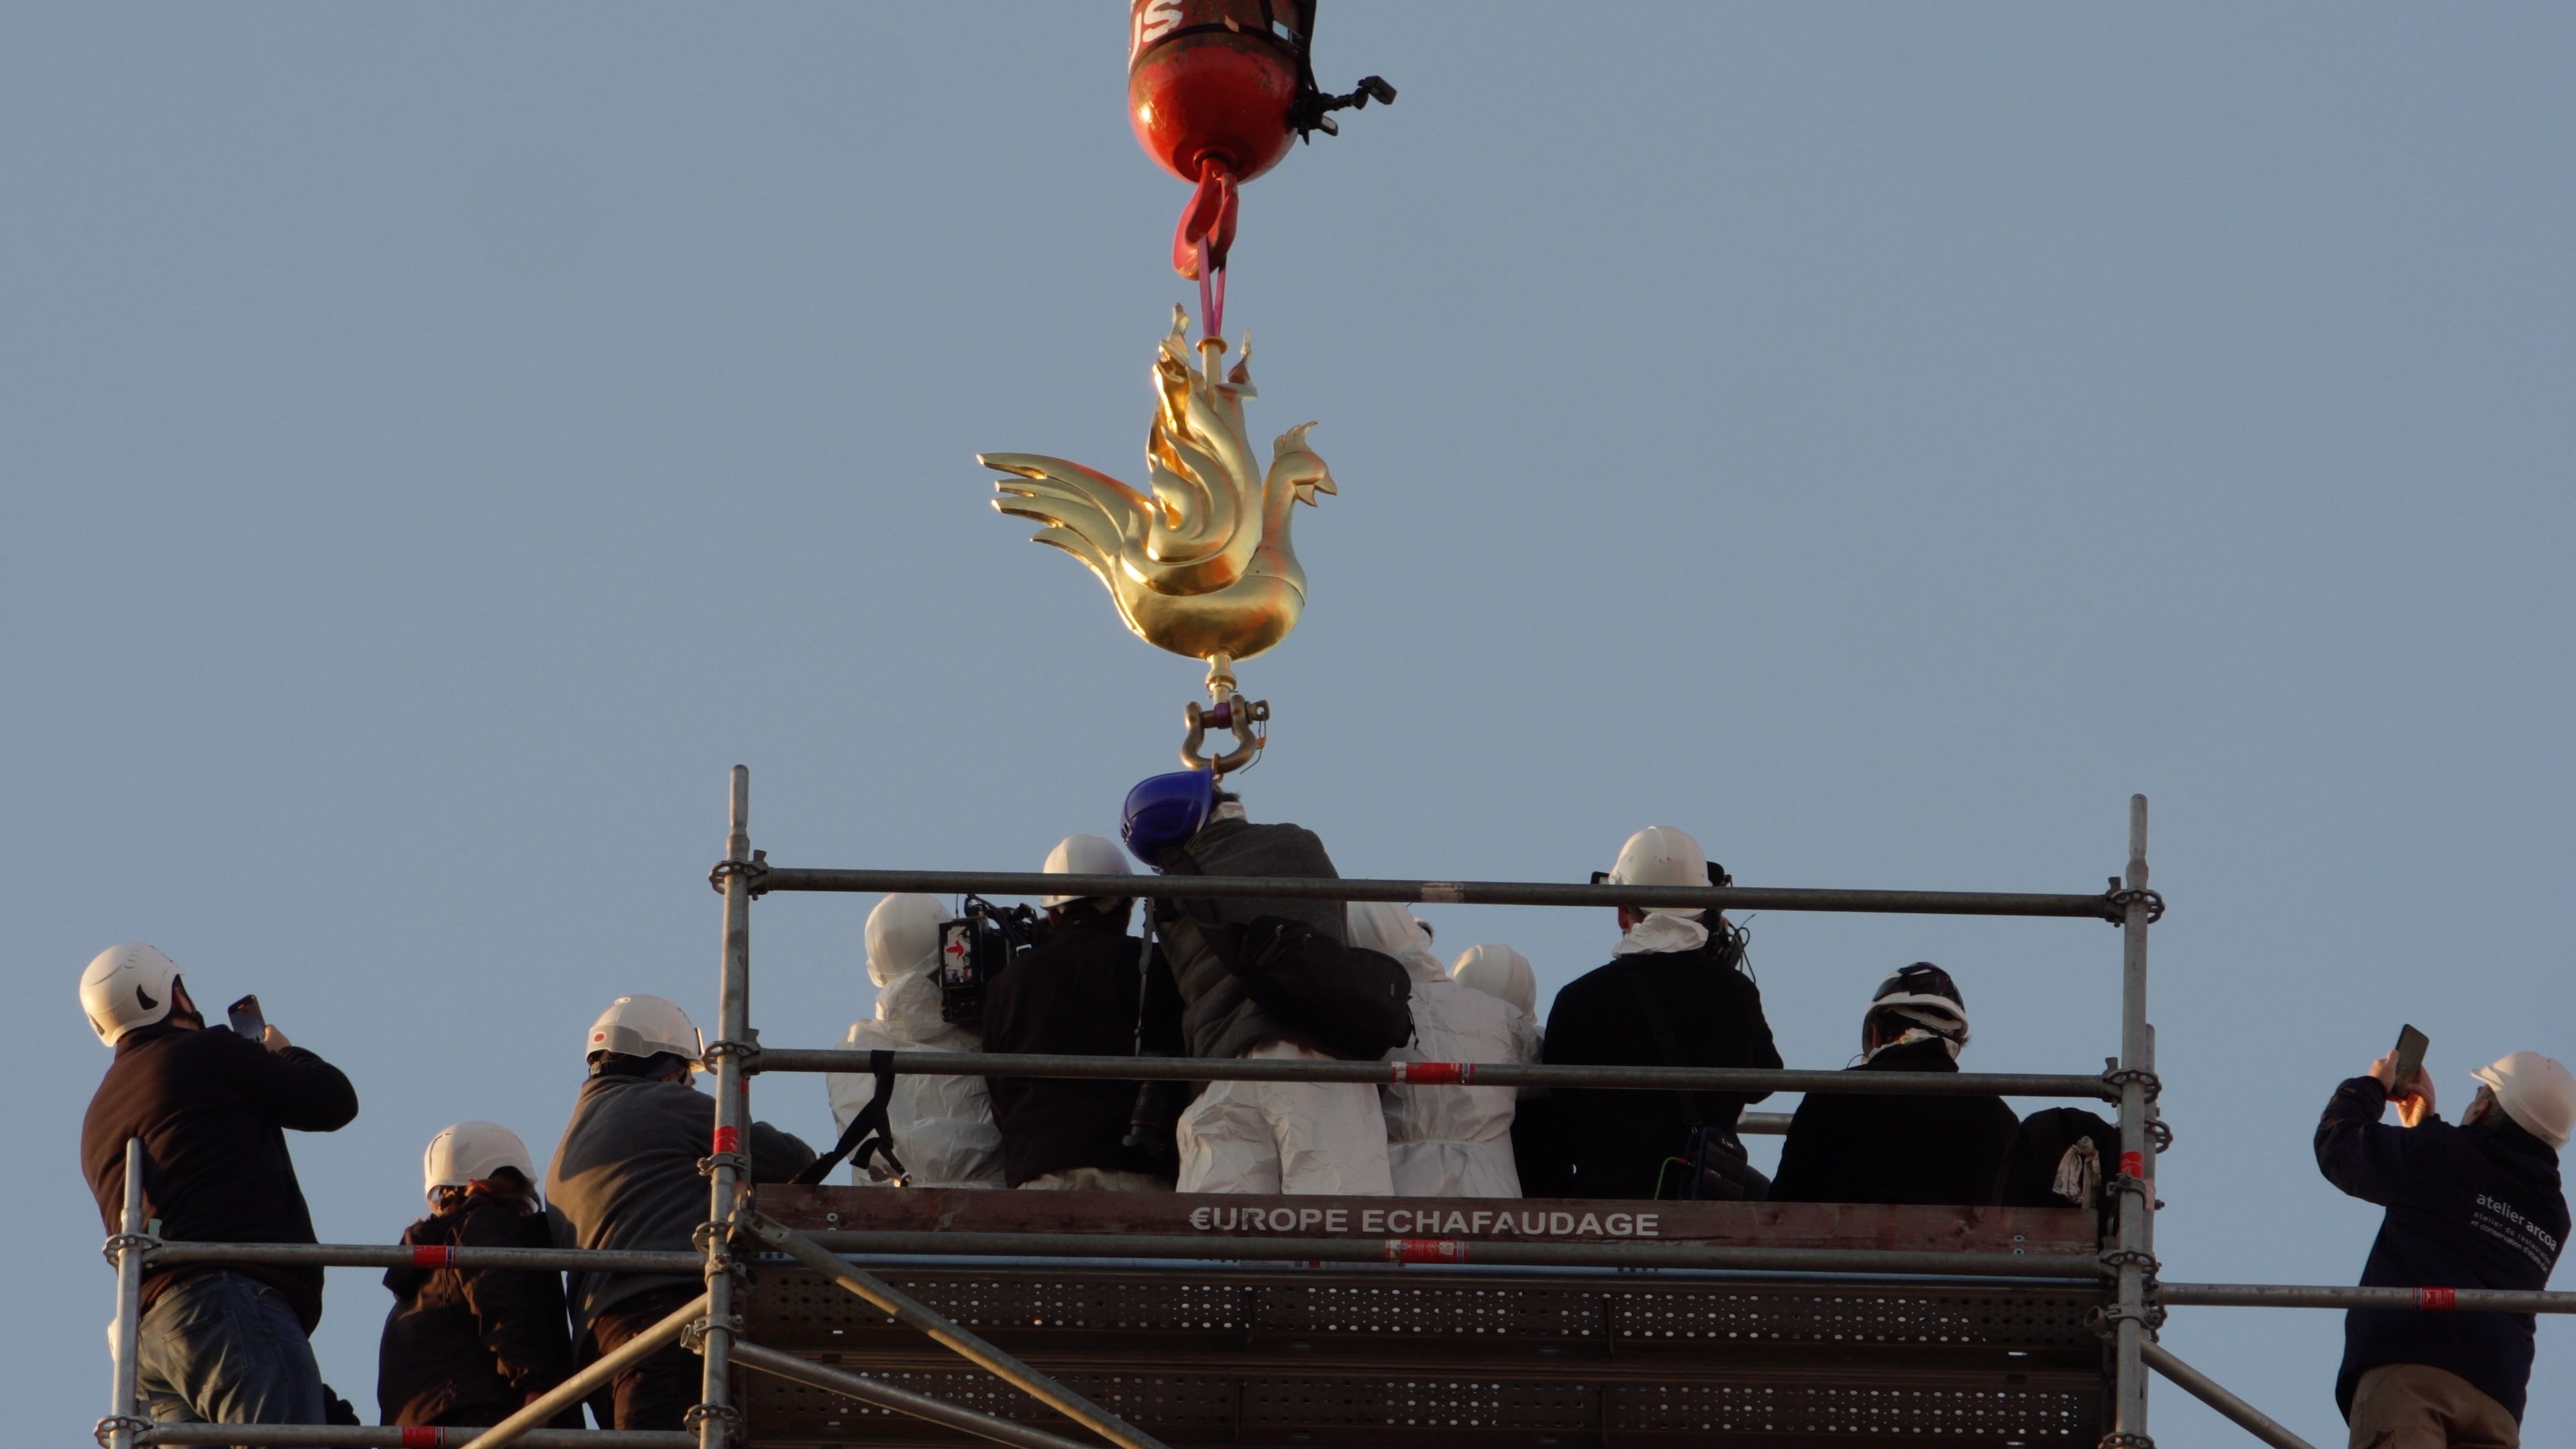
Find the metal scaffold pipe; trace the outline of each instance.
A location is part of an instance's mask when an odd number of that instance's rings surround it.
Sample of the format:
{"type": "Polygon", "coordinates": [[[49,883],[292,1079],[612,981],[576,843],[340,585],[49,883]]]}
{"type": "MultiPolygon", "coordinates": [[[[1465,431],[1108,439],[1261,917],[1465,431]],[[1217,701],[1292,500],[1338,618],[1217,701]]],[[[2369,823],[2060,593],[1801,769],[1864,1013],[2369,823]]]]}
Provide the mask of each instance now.
{"type": "Polygon", "coordinates": [[[2118,1090],[2121,1160],[2112,1184],[2120,1196],[2116,1248],[2104,1258],[2116,1271],[2116,1301],[2107,1312],[2116,1328],[2112,1432],[2102,1441],[2106,1449],[2149,1449],[2147,1370],[2144,1349],[2150,1343],[2146,1283],[2153,1277],[2154,1145],[2148,1125],[2154,1075],[2154,1036],[2147,1014],[2147,952],[2150,921],[2147,798],[2141,793],[2131,797],[2125,888],[2112,896],[2123,903],[2122,1042],[2118,1068],[2109,1076],[2118,1090]]]}
{"type": "MultiPolygon", "coordinates": [[[[1199,1081],[1291,1081],[1412,1085],[1493,1085],[1765,1093],[1777,1091],[1901,1095],[2018,1096],[2116,1100],[2120,1092],[2105,1077],[2064,1074],[1885,1072],[1471,1063],[1175,1058],[895,1051],[885,1054],[891,1071],[900,1075],[1199,1081]]],[[[867,1050],[762,1048],[749,1055],[751,1072],[871,1072],[877,1054],[867,1050]]]]}
{"type": "Polygon", "coordinates": [[[702,1270],[704,1257],[695,1252],[375,1245],[160,1242],[146,1254],[148,1268],[204,1263],[383,1268],[405,1267],[654,1274],[690,1274],[702,1270]]]}
{"type": "Polygon", "coordinates": [[[1017,898],[1069,894],[1170,899],[1381,901],[1402,903],[1613,908],[1624,905],[1650,910],[1759,910],[1846,913],[2046,917],[2120,921],[2123,911],[2111,894],[1957,892],[1743,887],[1612,886],[1568,883],[1254,877],[1125,876],[959,871],[855,870],[765,866],[754,873],[754,894],[778,892],[971,894],[1017,898]]]}
{"type": "MultiPolygon", "coordinates": [[[[1077,1258],[1098,1257],[1423,1265],[1473,1264],[1506,1267],[1725,1269],[1887,1277],[1988,1277],[2101,1281],[2105,1270],[2096,1256],[1861,1249],[1768,1248],[1673,1242],[1515,1242],[1480,1239],[1364,1237],[1320,1238],[1158,1234],[991,1233],[940,1231],[820,1231],[802,1235],[818,1253],[958,1255],[1077,1258]]],[[[823,1258],[799,1258],[817,1267],[823,1258]]]]}
{"type": "Polygon", "coordinates": [[[2503,1290],[2436,1287],[2372,1287],[2182,1283],[2162,1283],[2154,1294],[2155,1300],[2169,1307],[2197,1306],[2409,1310],[2432,1312],[2576,1313],[2576,1292],[2503,1290]]]}
{"type": "Polygon", "coordinates": [[[2151,1339],[2142,1344],[2141,1356],[2148,1365],[2274,1449],[2316,1449],[2311,1444],[2186,1363],[2151,1339]]]}
{"type": "Polygon", "coordinates": [[[738,1320],[733,1307],[737,1285],[729,1240],[748,1189],[749,1078],[742,1057],[754,1037],[749,1025],[749,946],[751,891],[747,873],[754,863],[749,834],[749,770],[740,764],[730,771],[726,863],[735,867],[725,878],[719,990],[719,1038],[707,1052],[714,1057],[715,1103],[713,1139],[706,1165],[710,1182],[709,1221],[702,1233],[707,1312],[705,1331],[697,1347],[702,1359],[701,1401],[687,1416],[703,1449],[724,1449],[742,1423],[740,1412],[732,1403],[728,1352],[738,1320]]]}
{"type": "Polygon", "coordinates": [[[104,1449],[129,1449],[138,1442],[137,1432],[148,1428],[150,1421],[138,1415],[138,1350],[141,1313],[141,1286],[150,1239],[145,1234],[142,1184],[145,1156],[143,1141],[138,1136],[126,1142],[119,1232],[109,1243],[117,1274],[118,1309],[112,1328],[111,1412],[98,1425],[97,1435],[104,1449]]]}
{"type": "MultiPolygon", "coordinates": [[[[353,1423],[263,1423],[257,1438],[270,1449],[297,1449],[308,1444],[316,1449],[458,1449],[482,1432],[482,1428],[417,1428],[358,1426],[353,1423]]],[[[522,1449],[696,1449],[699,1437],[673,1428],[533,1428],[514,1441],[522,1449]]],[[[243,1438],[240,1423],[158,1423],[138,1437],[137,1444],[233,1444],[243,1438]]]]}

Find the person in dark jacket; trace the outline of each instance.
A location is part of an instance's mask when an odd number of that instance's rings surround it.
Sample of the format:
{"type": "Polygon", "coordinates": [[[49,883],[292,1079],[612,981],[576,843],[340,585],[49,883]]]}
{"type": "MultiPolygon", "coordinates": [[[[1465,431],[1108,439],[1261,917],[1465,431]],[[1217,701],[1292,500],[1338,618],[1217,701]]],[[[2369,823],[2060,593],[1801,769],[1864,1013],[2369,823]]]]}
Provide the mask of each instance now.
{"type": "MultiPolygon", "coordinates": [[[[387,1270],[383,1283],[396,1297],[380,1341],[378,1391],[382,1424],[406,1426],[491,1426],[562,1382],[571,1372],[572,1355],[562,1278],[554,1272],[480,1268],[404,1266],[387,1270]]],[[[545,1248],[554,1246],[549,1223],[536,1194],[536,1174],[525,1145],[509,1128],[490,1122],[461,1122],[433,1137],[424,1157],[425,1194],[432,1212],[401,1235],[406,1246],[545,1248]]],[[[556,1417],[551,1427],[581,1428],[578,1406],[556,1417]]]]}
{"type": "MultiPolygon", "coordinates": [[[[662,997],[619,997],[593,1025],[587,1037],[589,1072],[547,1173],[546,1199],[563,1220],[570,1245],[586,1249],[692,1251],[695,1228],[709,1219],[709,1188],[697,1165],[713,1141],[715,1102],[689,1085],[701,1047],[685,1012],[662,997]]],[[[577,1363],[589,1363],[646,1332],[704,1291],[701,1275],[587,1272],[573,1275],[569,1289],[577,1363]]],[[[701,1399],[699,1359],[677,1343],[621,1373],[590,1400],[595,1418],[611,1429],[685,1429],[683,1415],[701,1399]]],[[[801,1139],[755,1121],[744,1134],[751,1182],[786,1182],[816,1157],[801,1139]]]]}
{"type": "Polygon", "coordinates": [[[2089,1209],[2097,1213],[2100,1234],[2107,1239],[2116,1229],[2118,1194],[2102,1190],[2104,1182],[2116,1169],[2120,1154],[2117,1127],[2094,1112],[2073,1106],[2037,1110],[2021,1121],[1999,1176],[1995,1202],[2007,1206],[2089,1209]]]}
{"type": "MultiPolygon", "coordinates": [[[[127,1142],[144,1140],[143,1210],[149,1232],[167,1240],[312,1244],[316,1239],[283,1132],[334,1132],[357,1116],[357,1097],[346,1075],[267,1024],[256,1042],[221,1026],[208,1028],[172,960],[138,941],[103,951],[84,972],[80,994],[91,1025],[116,1055],[89,1106],[81,1133],[84,1170],[109,1233],[121,1230],[127,1142]]],[[[323,1269],[201,1263],[153,1270],[144,1277],[137,1358],[139,1406],[158,1422],[325,1424],[325,1393],[308,1337],[322,1317],[323,1269]]]]}
{"type": "MultiPolygon", "coordinates": [[[[2381,1123],[2395,1076],[2394,1051],[2336,1089],[2320,1120],[2313,1145],[2320,1170],[2339,1190],[2387,1209],[2360,1278],[2364,1286],[2538,1290],[2545,1287],[2570,1228],[2558,1157],[2576,1123],[2576,1084],[2564,1066],[2535,1053],[2517,1052],[2474,1074],[2482,1086],[2457,1127],[2436,1116],[2431,1079],[2421,1071],[2399,1101],[2401,1127],[2381,1123]]],[[[2346,1314],[2346,1348],[2334,1390],[2356,1449],[2363,1446],[2516,1445],[2534,1356],[2535,1323],[2532,1314],[2355,1309],[2346,1314]]]]}
{"type": "MultiPolygon", "coordinates": [[[[1754,981],[1743,971],[1741,942],[1722,917],[1701,911],[1619,909],[1622,934],[1611,961],[1558,991],[1544,1033],[1543,1060],[1554,1065],[1679,1066],[1772,1069],[1782,1066],[1754,981]]],[[[1560,1088],[1554,1092],[1554,1130],[1549,1140],[1515,1138],[1516,1150],[1545,1144],[1561,1155],[1561,1162],[1520,1166],[1525,1181],[1584,1198],[1654,1198],[1677,1177],[1668,1167],[1687,1158],[1695,1127],[1731,1140],[1742,1110],[1768,1093],[1692,1093],[1560,1088]]],[[[1692,836],[1671,827],[1651,826],[1629,838],[1606,882],[1619,885],[1706,886],[1711,879],[1704,853],[1692,836]]]]}
{"type": "MultiPolygon", "coordinates": [[[[1218,1082],[1209,1084],[1179,1116],[1177,1189],[1184,1192],[1386,1195],[1393,1191],[1383,1117],[1373,1085],[1305,1082],[1218,1082]]],[[[1208,1058],[1333,1059],[1327,1043],[1261,1008],[1212,942],[1224,928],[1272,917],[1294,923],[1337,946],[1348,945],[1345,906],[1336,901],[1218,900],[1171,907],[1158,921],[1182,1004],[1181,1026],[1190,1056],[1208,1058]]],[[[1217,790],[1208,771],[1187,771],[1149,778],[1131,791],[1123,810],[1122,833],[1131,852],[1157,868],[1205,875],[1335,879],[1339,876],[1317,835],[1293,824],[1250,824],[1238,799],[1217,790]]]]}
{"type": "MultiPolygon", "coordinates": [[[[2003,1167],[2021,1126],[2018,1117],[2000,1097],[1854,1094],[1810,1092],[1792,1118],[1770,1196],[1775,1201],[1931,1204],[1990,1204],[1997,1200],[2003,1167]]],[[[1863,1060],[1852,1071],[1957,1073],[1956,1057],[1970,1037],[1962,995],[1949,974],[1933,964],[1918,961],[1883,980],[1863,1021],[1863,1060]]]]}
{"type": "MultiPolygon", "coordinates": [[[[999,1053],[1178,1056],[1182,1049],[1178,991],[1159,953],[1148,956],[1142,941],[1127,933],[1133,898],[1044,896],[1049,928],[1045,941],[1015,960],[987,990],[983,1025],[985,1051],[999,1053]]],[[[1159,1128],[1138,1121],[1139,1085],[1135,1082],[995,1077],[989,1091],[1000,1130],[1005,1180],[1013,1188],[1081,1188],[1130,1191],[1170,1191],[1176,1166],[1171,1116],[1161,1115],[1159,1128]],[[1127,1146],[1132,1123],[1159,1139],[1127,1146]]],[[[1096,835],[1075,835],[1056,846],[1043,865],[1046,874],[1127,875],[1128,865],[1116,844],[1096,835]]]]}

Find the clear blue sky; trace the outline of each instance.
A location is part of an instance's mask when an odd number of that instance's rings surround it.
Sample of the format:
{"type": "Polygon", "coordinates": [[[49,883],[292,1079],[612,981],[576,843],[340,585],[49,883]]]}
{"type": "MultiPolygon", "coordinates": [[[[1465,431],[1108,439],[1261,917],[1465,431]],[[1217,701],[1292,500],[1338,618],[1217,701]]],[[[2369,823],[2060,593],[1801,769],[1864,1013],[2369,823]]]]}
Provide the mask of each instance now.
{"type": "MultiPolygon", "coordinates": [[[[1383,72],[1403,91],[1247,189],[1230,320],[1255,334],[1259,436],[1310,418],[1342,491],[1297,519],[1314,601],[1299,635],[1243,678],[1276,705],[1275,749],[1245,784],[1255,815],[1319,828],[1347,873],[1579,880],[1650,820],[1691,828],[1747,883],[2084,891],[2121,866],[2127,795],[2155,800],[2156,1004],[2173,1125],[2160,1243],[2169,1278],[2348,1282],[2378,1219],[2316,1176],[2307,1143],[2326,1094],[2415,1021],[2454,1111],[2470,1067],[2516,1047],[2576,1058],[2564,911],[2576,855],[2569,715],[2576,17],[2556,6],[1845,7],[1328,5],[1324,78],[1383,72]]],[[[105,1055],[74,1008],[78,969],[111,941],[158,942],[210,1003],[256,989],[284,1030],[350,1069],[366,1107],[352,1129],[295,1144],[323,1237],[387,1242],[418,1210],[418,1153],[439,1125],[488,1116],[550,1146],[580,1078],[578,1033],[612,995],[659,991],[712,1018],[724,770],[753,766],[756,837],[782,863],[1032,867],[1062,833],[1109,828],[1126,785],[1169,764],[1198,670],[1126,637],[1096,583],[986,510],[976,450],[1042,450],[1135,476],[1181,186],[1147,164],[1124,126],[1118,6],[16,6],[0,17],[0,791],[0,921],[36,1091],[7,1119],[11,1410],[64,1442],[102,1411],[110,1288],[73,1144],[105,1055]]],[[[1810,919],[1755,920],[1759,979],[1794,1064],[1840,1066],[1879,974],[1927,956],[1963,981],[1983,1069],[2088,1071],[2116,1046],[2116,933],[2102,924],[1810,919]]],[[[775,898],[757,914],[755,1012],[771,1043],[824,1044],[867,1007],[858,900],[775,898]]],[[[2166,1341],[2319,1443],[2336,1442],[2334,1314],[2182,1310],[2166,1341]]],[[[1607,957],[1606,918],[1435,910],[1442,946],[1513,940],[1553,988],[1607,957]]],[[[329,1379],[367,1402],[383,1289],[335,1271],[319,1343],[329,1379]]],[[[2544,1325],[2531,1442],[2576,1436],[2576,1335],[2544,1325]]],[[[809,1137],[829,1129],[819,1083],[767,1079],[757,1109],[809,1137]]],[[[2225,1443],[2223,1423],[2161,1390],[2160,1439],[2225,1443]]]]}

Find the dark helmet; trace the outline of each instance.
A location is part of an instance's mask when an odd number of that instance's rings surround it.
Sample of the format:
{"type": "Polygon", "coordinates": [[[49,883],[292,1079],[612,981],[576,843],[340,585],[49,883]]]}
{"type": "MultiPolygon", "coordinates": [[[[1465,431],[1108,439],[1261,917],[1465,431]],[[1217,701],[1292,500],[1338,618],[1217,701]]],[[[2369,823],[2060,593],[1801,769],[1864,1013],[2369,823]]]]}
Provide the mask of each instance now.
{"type": "Polygon", "coordinates": [[[1122,838],[1129,851],[1141,861],[1159,869],[1163,852],[1186,843],[1205,825],[1215,805],[1214,775],[1206,771],[1192,770],[1152,776],[1138,783],[1127,795],[1122,812],[1122,838]]]}
{"type": "Polygon", "coordinates": [[[1874,1019],[1883,1014],[1925,1029],[1961,1045],[1968,1040],[1968,1020],[1961,991],[1947,971],[1929,962],[1917,962],[1900,969],[1883,980],[1873,997],[1869,1013],[1874,1019]]]}
{"type": "Polygon", "coordinates": [[[1963,997],[1952,977],[1943,969],[1929,962],[1917,962],[1900,969],[1883,980],[1873,997],[1872,1006],[1920,1006],[1942,1009],[1964,1020],[1965,1016],[1963,997]]]}

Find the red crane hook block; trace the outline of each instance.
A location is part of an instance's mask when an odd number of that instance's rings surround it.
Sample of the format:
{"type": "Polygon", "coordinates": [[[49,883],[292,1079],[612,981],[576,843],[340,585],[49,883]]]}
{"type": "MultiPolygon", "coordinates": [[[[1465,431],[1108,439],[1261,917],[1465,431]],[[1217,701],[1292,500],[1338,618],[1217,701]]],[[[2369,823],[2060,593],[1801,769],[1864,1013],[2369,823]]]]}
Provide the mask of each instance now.
{"type": "Polygon", "coordinates": [[[1130,119],[1141,145],[1156,162],[1181,179],[1199,184],[1210,159],[1218,162],[1239,182],[1259,177],[1283,159],[1296,135],[1293,118],[1301,92],[1311,87],[1304,56],[1312,24],[1312,0],[1131,0],[1131,37],[1128,94],[1130,119]]]}
{"type": "Polygon", "coordinates": [[[1317,130],[1338,134],[1333,111],[1392,103],[1396,91],[1380,77],[1365,77],[1349,95],[1327,95],[1318,89],[1310,60],[1316,0],[1131,0],[1128,100],[1131,123],[1141,145],[1159,165],[1197,188],[1175,227],[1172,263],[1181,277],[1201,282],[1203,312],[1221,312],[1224,270],[1236,227],[1239,187],[1279,164],[1294,141],[1317,130]]]}

